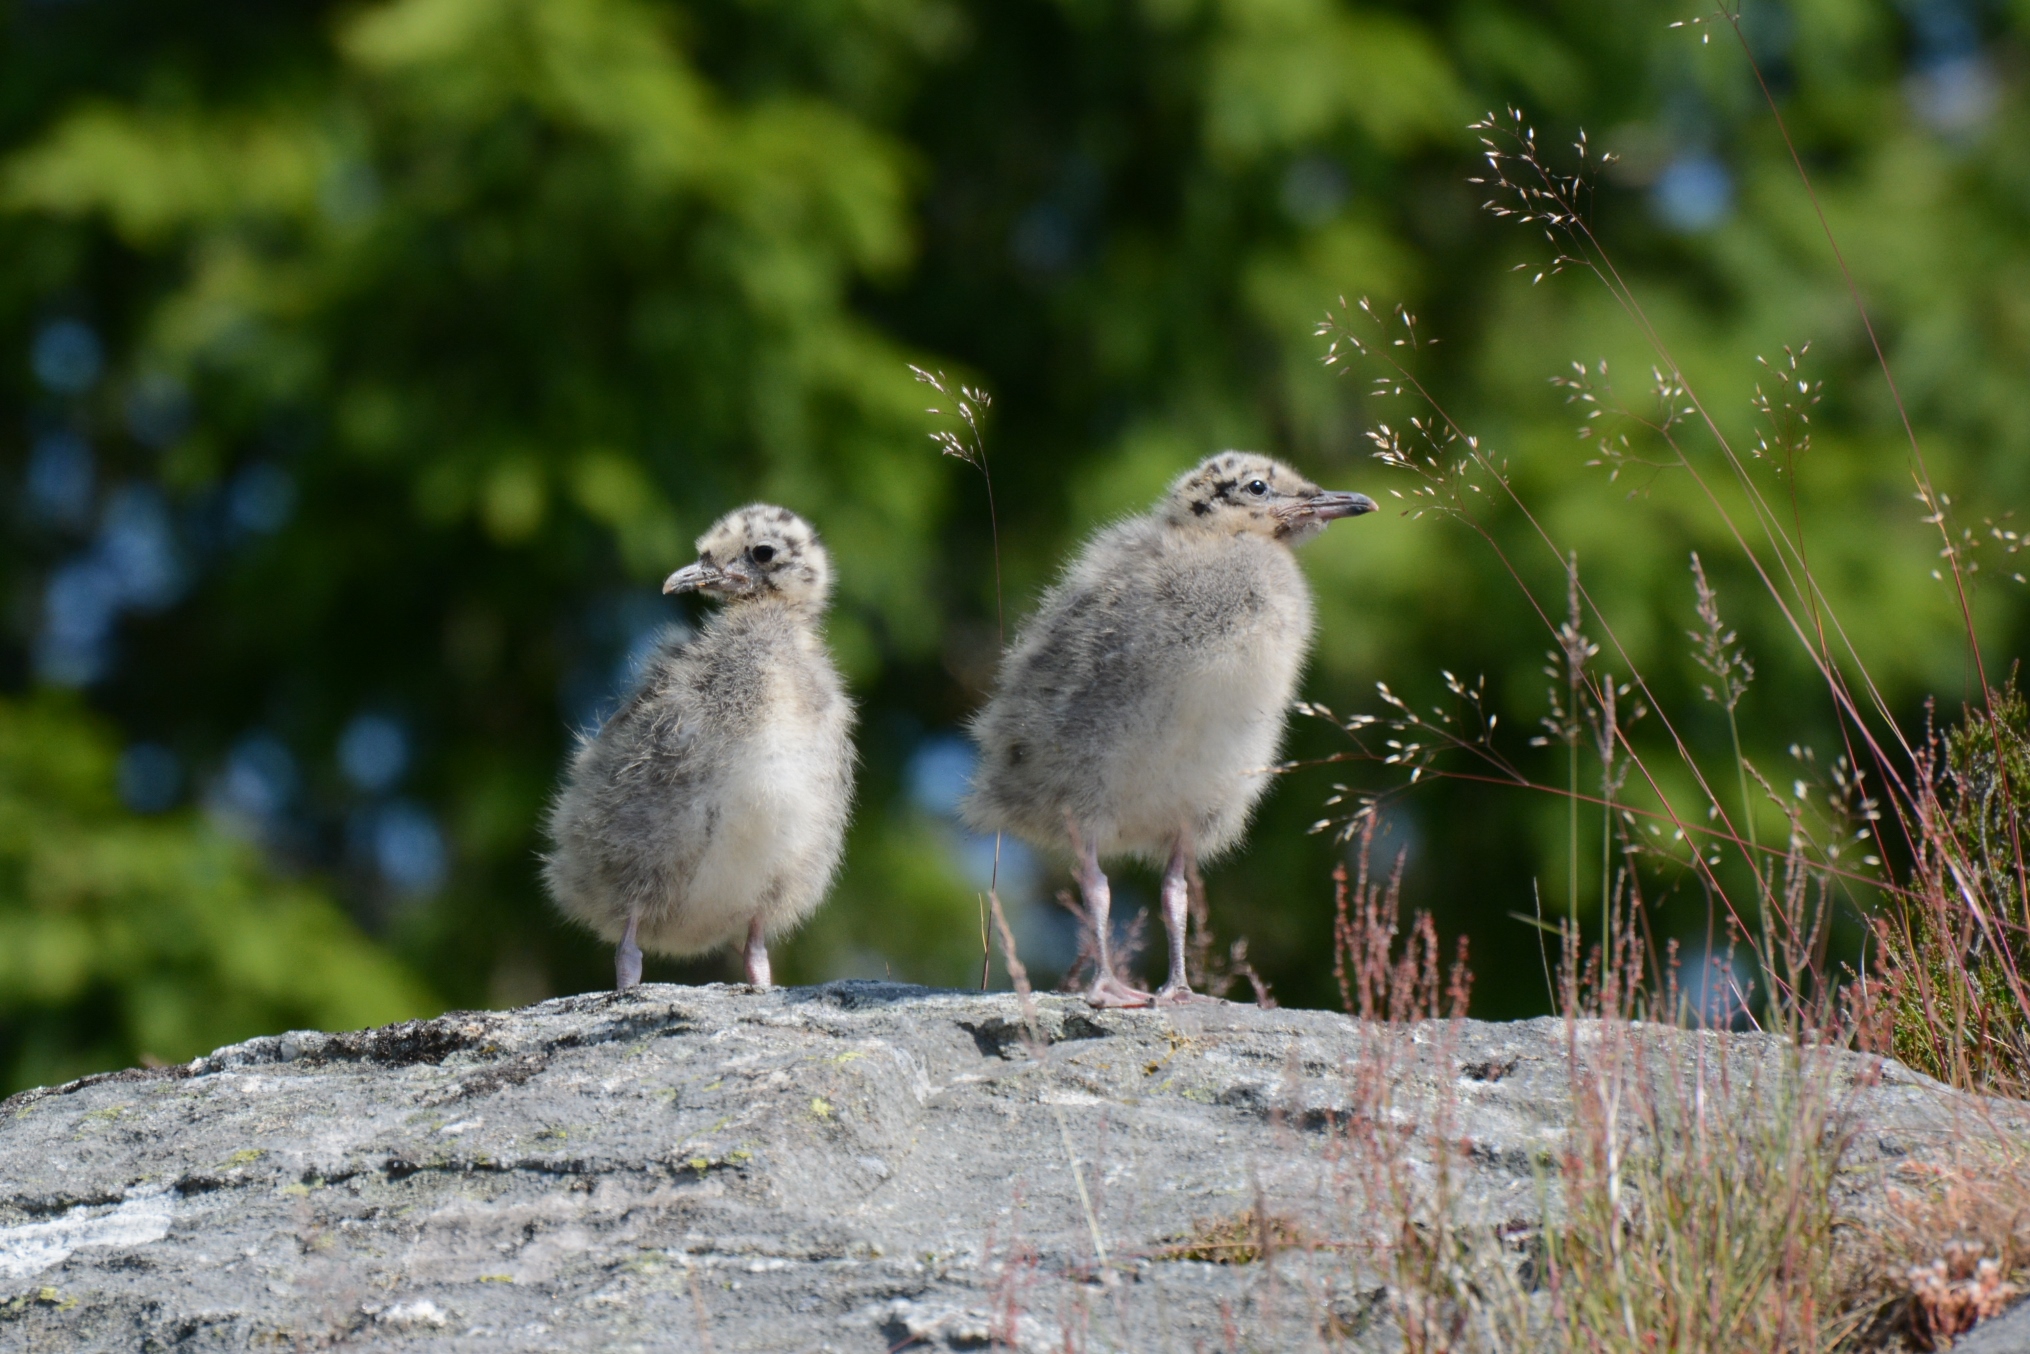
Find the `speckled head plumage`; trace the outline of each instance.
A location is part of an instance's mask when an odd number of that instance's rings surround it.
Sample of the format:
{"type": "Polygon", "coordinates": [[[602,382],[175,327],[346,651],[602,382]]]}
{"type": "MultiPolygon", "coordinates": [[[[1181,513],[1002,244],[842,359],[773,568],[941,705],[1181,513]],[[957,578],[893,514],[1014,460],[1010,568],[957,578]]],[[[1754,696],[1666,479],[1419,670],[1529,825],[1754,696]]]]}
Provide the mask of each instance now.
{"type": "Polygon", "coordinates": [[[737,509],[720,518],[697,541],[698,561],[674,573],[665,581],[664,592],[698,591],[732,601],[767,600],[822,609],[833,585],[829,557],[813,528],[796,514],[778,506],[757,503],[737,509]]]}
{"type": "Polygon", "coordinates": [[[1315,536],[1332,520],[1374,511],[1375,502],[1360,494],[1325,491],[1283,463],[1262,454],[1228,450],[1210,457],[1174,482],[1164,502],[1165,517],[1174,525],[1228,535],[1253,534],[1294,545],[1315,536]]]}

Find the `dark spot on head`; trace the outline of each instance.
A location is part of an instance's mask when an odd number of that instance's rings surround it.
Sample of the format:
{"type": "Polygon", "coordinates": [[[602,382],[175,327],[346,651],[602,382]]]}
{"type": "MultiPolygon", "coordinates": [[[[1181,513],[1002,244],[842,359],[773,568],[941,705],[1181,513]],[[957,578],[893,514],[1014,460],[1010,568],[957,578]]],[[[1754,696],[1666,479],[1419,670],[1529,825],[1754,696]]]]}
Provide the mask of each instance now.
{"type": "Polygon", "coordinates": [[[1011,765],[1020,764],[1025,758],[1027,754],[1027,748],[1023,742],[1018,741],[1011,744],[1008,751],[1008,758],[1011,765]]]}
{"type": "Polygon", "coordinates": [[[1210,512],[1210,503],[1201,499],[1194,499],[1190,505],[1194,515],[1203,516],[1210,512]]]}

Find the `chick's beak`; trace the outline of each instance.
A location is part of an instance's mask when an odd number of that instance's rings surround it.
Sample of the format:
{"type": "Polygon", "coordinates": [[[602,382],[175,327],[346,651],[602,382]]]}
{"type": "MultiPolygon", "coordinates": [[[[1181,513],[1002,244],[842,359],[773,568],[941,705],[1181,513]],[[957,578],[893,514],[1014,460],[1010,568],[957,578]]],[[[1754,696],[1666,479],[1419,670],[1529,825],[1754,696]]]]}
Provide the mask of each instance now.
{"type": "Polygon", "coordinates": [[[700,561],[687,566],[671,574],[664,583],[662,591],[666,594],[705,590],[719,583],[723,576],[719,570],[700,561]]]}
{"type": "Polygon", "coordinates": [[[670,575],[663,587],[664,594],[692,591],[732,596],[751,592],[755,585],[755,577],[736,560],[722,568],[701,561],[685,567],[670,575]]]}
{"type": "Polygon", "coordinates": [[[1289,500],[1271,510],[1287,525],[1283,530],[1300,532],[1307,535],[1334,520],[1373,512],[1378,507],[1373,500],[1362,494],[1336,491],[1323,491],[1306,498],[1289,500]]]}
{"type": "Polygon", "coordinates": [[[1370,513],[1377,509],[1377,504],[1365,495],[1349,492],[1327,491],[1312,496],[1304,504],[1306,515],[1318,521],[1328,521],[1370,513]]]}

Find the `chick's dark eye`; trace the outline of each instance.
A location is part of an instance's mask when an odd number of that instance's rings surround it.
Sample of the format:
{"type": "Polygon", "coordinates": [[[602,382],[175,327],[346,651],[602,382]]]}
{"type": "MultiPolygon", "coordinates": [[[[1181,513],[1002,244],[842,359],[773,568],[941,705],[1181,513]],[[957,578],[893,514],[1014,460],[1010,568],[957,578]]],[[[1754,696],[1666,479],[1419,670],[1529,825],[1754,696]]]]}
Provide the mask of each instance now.
{"type": "Polygon", "coordinates": [[[1264,480],[1255,479],[1246,486],[1248,492],[1256,496],[1265,495],[1268,491],[1268,486],[1264,480]]]}
{"type": "Polygon", "coordinates": [[[774,547],[767,545],[758,545],[752,549],[752,557],[757,563],[766,564],[774,558],[776,551],[774,547]]]}

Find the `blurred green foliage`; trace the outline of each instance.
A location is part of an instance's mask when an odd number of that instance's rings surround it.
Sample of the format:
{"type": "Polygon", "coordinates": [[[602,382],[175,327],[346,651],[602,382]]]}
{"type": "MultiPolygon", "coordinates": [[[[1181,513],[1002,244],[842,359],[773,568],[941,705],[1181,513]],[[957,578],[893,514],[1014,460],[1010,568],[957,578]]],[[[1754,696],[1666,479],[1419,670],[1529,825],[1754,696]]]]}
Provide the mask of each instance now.
{"type": "Polygon", "coordinates": [[[131,1062],[138,1055],[179,1062],[240,1038],[287,1028],[356,1028],[430,1013],[433,996],[404,967],[363,936],[328,898],[265,867],[257,852],[188,815],[137,822],[115,795],[113,743],[106,730],[67,700],[46,698],[29,703],[0,702],[0,1049],[0,1086],[37,1085],[131,1062]]]}
{"type": "MultiPolygon", "coordinates": [[[[682,618],[653,588],[712,516],[757,496],[810,515],[835,549],[842,586],[830,633],[862,706],[863,791],[839,895],[778,962],[790,981],[857,972],[957,983],[976,979],[980,931],[967,849],[916,774],[992,680],[995,606],[982,485],[932,448],[909,360],[986,383],[1011,618],[1094,524],[1145,504],[1181,466],[1228,444],[1285,453],[1327,484],[1388,493],[1363,433],[1413,411],[1323,367],[1314,325],[1340,295],[1409,304],[1432,339],[1405,358],[1509,466],[1521,494],[1579,564],[1628,653],[1728,784],[1725,716],[1699,702],[1687,554],[1698,548],[1759,670],[1739,713],[1749,756],[1779,786],[1793,779],[1790,746],[1836,742],[1818,683],[1709,502],[1675,472],[1593,467],[1554,377],[1583,360],[1633,406],[1647,399],[1649,350],[1607,293],[1572,270],[1531,285],[1549,247],[1481,211],[1470,119],[1513,102],[1554,142],[1583,125],[1620,157],[1594,198],[1597,228],[1727,431],[1752,439],[1756,357],[1812,341],[1804,371],[1825,386],[1808,459],[1789,480],[1827,596],[1897,712],[1969,691],[1953,599],[1932,580],[1937,540],[1911,504],[1902,429],[1808,199],[1731,32],[1669,27],[1695,6],[1471,0],[1416,6],[1325,0],[722,0],[387,0],[361,5],[12,0],[0,54],[0,442],[8,497],[0,690],[72,683],[126,740],[171,751],[209,818],[230,822],[234,768],[287,755],[253,836],[306,883],[220,892],[216,907],[296,907],[325,890],[451,1005],[517,1001],[605,982],[606,956],[548,915],[536,884],[537,820],[574,726],[593,718],[647,628],[682,618]],[[138,502],[171,523],[174,578],[125,592],[99,650],[57,622],[138,502]],[[343,750],[369,715],[404,739],[390,775],[363,774],[343,750]],[[91,448],[85,508],[64,509],[57,436],[91,448]],[[388,845],[437,832],[449,872],[388,870],[388,845]],[[88,326],[93,363],[49,338],[67,320],[88,326]]],[[[1888,348],[1936,474],[1977,536],[2030,481],[2030,152],[2020,66],[2026,11],[1968,0],[1751,0],[1742,20],[1888,348]]],[[[1558,781],[1563,754],[1519,745],[1544,712],[1546,630],[1480,539],[1452,523],[1382,516],[1339,527],[1307,551],[1322,627],[1308,694],[1345,711],[1371,706],[1376,679],[1422,702],[1449,670],[1484,674],[1520,760],[1558,781]]],[[[1393,807],[1383,850],[1409,849],[1408,896],[1476,940],[1482,1014],[1539,1010],[1548,999],[1520,912],[1569,892],[1563,804],[1444,780],[1393,807]]],[[[1210,874],[1213,916],[1291,1003],[1329,1002],[1329,839],[1306,835],[1336,772],[1309,770],[1277,787],[1246,850],[1210,874]]],[[[1483,522],[1540,597],[1562,599],[1561,565],[1512,510],[1490,502],[1483,522]]],[[[1977,606],[1997,662],[2021,637],[2007,540],[1994,539],[1977,606]]],[[[323,967],[367,995],[316,1020],[406,1007],[384,962],[357,944],[323,967]]],[[[108,992],[191,991],[168,949],[118,970],[108,992]]],[[[170,1048],[147,1028],[68,1039],[106,1062],[170,1048]]],[[[144,828],[193,852],[227,849],[188,811],[144,828]]],[[[1708,915],[1697,892],[1666,902],[1660,925],[1690,938],[1708,915]]],[[[1339,747],[1331,728],[1298,727],[1298,754],[1339,747]]],[[[10,957],[0,1010],[36,983],[10,957]]],[[[651,966],[649,976],[722,977],[721,965],[651,966]]],[[[145,831],[107,807],[97,832],[145,831]]]]}

